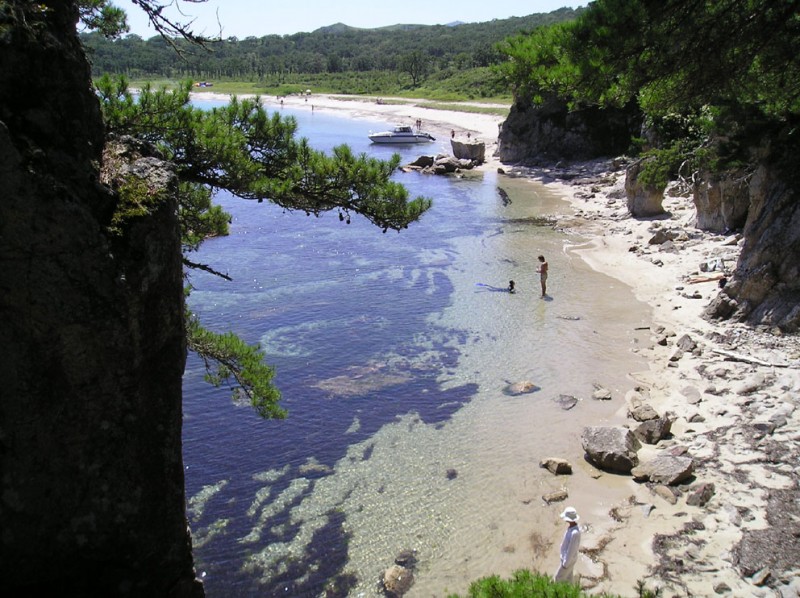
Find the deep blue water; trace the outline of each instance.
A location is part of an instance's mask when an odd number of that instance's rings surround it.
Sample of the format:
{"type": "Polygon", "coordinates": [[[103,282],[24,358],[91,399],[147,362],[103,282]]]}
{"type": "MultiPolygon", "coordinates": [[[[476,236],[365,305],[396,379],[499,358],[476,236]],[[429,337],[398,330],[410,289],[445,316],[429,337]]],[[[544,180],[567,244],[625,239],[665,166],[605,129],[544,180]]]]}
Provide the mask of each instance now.
{"type": "MultiPolygon", "coordinates": [[[[201,272],[192,272],[191,308],[208,328],[221,332],[231,329],[251,343],[259,343],[277,372],[275,380],[289,414],[286,420],[262,420],[248,406],[234,405],[227,389],[214,389],[203,381],[203,365],[195,355],[189,355],[184,382],[184,461],[196,560],[209,596],[361,596],[376,584],[347,562],[358,524],[348,521],[349,501],[359,489],[357,483],[324,500],[317,497],[340,463],[371,461],[375,434],[413,413],[419,424],[439,430],[480,393],[477,378],[458,369],[467,352],[497,344],[470,320],[498,321],[506,311],[487,312],[510,297],[500,291],[512,277],[529,288],[536,286],[534,257],[517,250],[538,235],[539,247],[559,248],[563,237],[549,228],[536,227],[525,219],[535,213],[535,192],[531,191],[528,205],[508,204],[497,190],[497,174],[462,179],[399,172],[395,177],[415,195],[431,196],[435,206],[406,231],[385,233],[356,215],[348,225],[333,212],[318,218],[219,194],[217,200],[233,217],[230,237],[208,240],[193,258],[233,277],[232,283],[201,272]],[[466,284],[469,296],[459,317],[450,316],[466,284]],[[325,504],[314,516],[313,534],[302,506],[325,504]]],[[[393,124],[345,119],[319,111],[285,111],[298,117],[301,133],[322,151],[344,142],[356,151],[387,158],[397,150],[406,162],[438,147],[383,148],[370,145],[366,134],[393,124]]],[[[576,331],[574,321],[549,319],[553,327],[541,330],[541,351],[576,331]]],[[[534,310],[525,310],[535,322],[550,305],[538,301],[534,310]]],[[[560,283],[557,263],[550,284],[560,283]]],[[[377,575],[385,560],[373,564],[377,575]]],[[[596,351],[590,340],[584,350],[596,351]]],[[[380,500],[393,500],[388,492],[380,500]]]]}

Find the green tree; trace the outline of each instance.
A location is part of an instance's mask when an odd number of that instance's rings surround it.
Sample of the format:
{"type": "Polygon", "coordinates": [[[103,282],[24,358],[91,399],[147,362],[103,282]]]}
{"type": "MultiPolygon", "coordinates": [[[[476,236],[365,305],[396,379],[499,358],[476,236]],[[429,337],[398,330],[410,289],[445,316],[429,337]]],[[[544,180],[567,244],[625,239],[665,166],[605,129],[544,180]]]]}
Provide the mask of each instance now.
{"type": "Polygon", "coordinates": [[[417,87],[422,80],[427,76],[431,69],[431,63],[429,57],[419,50],[415,50],[402,56],[400,60],[400,64],[401,70],[409,75],[412,80],[412,87],[417,87]]]}
{"type": "Polygon", "coordinates": [[[79,0],[78,5],[81,22],[90,30],[95,30],[107,37],[116,37],[123,33],[129,31],[126,14],[123,10],[108,3],[108,0],[79,0]]]}
{"type": "MultiPolygon", "coordinates": [[[[214,190],[224,189],[241,198],[260,202],[268,200],[288,210],[297,210],[316,215],[331,210],[339,211],[341,221],[350,222],[351,215],[361,215],[384,230],[401,230],[420,217],[430,206],[430,200],[420,197],[410,200],[406,188],[390,179],[401,162],[398,154],[387,162],[354,153],[346,146],[336,146],[330,156],[311,148],[305,138],[296,138],[297,124],[293,118],[268,113],[257,99],[232,99],[227,106],[206,111],[192,106],[190,99],[192,84],[188,80],[174,90],[142,88],[137,101],[129,90],[125,78],[103,76],[96,85],[108,131],[116,135],[129,135],[155,145],[175,167],[181,183],[179,203],[184,249],[188,254],[207,237],[226,233],[228,217],[210,201],[214,190]]],[[[259,347],[250,347],[231,334],[218,335],[205,330],[195,318],[188,316],[188,345],[205,360],[208,371],[207,379],[214,384],[231,383],[237,392],[246,396],[262,416],[279,417],[284,413],[277,405],[280,393],[269,383],[273,375],[272,369],[263,363],[259,347]]],[[[185,255],[184,262],[188,267],[199,267],[213,272],[212,267],[192,262],[185,255]]]]}
{"type": "Polygon", "coordinates": [[[514,38],[500,47],[510,61],[503,69],[514,87],[556,92],[590,103],[605,105],[622,105],[636,98],[644,110],[652,114],[696,110],[705,105],[729,103],[758,104],[766,114],[781,116],[800,111],[800,0],[773,2],[769,0],[597,0],[575,21],[514,38]]]}
{"type": "MultiPolygon", "coordinates": [[[[350,223],[351,213],[362,215],[385,231],[405,228],[429,208],[431,201],[420,197],[410,201],[405,187],[389,179],[401,162],[398,154],[386,162],[355,154],[346,146],[335,147],[331,157],[312,149],[306,139],[296,139],[297,123],[293,118],[283,118],[277,113],[270,116],[258,99],[239,100],[235,96],[227,106],[206,111],[193,107],[190,102],[191,80],[172,91],[145,86],[135,100],[124,77],[103,76],[97,83],[97,90],[109,134],[126,135],[154,144],[175,167],[180,180],[179,212],[185,265],[228,278],[207,265],[193,262],[187,257],[206,237],[227,234],[228,215],[211,202],[214,191],[222,188],[241,198],[261,202],[266,199],[285,208],[317,215],[325,211],[338,210],[341,220],[350,223]]],[[[257,346],[247,345],[233,333],[219,334],[206,330],[192,313],[186,313],[187,345],[205,361],[208,381],[216,385],[229,383],[236,397],[245,396],[262,417],[283,417],[286,413],[277,405],[281,395],[271,382],[274,372],[257,346]]],[[[174,23],[161,15],[166,4],[155,0],[130,0],[147,13],[160,36],[147,43],[176,48],[176,38],[201,45],[209,40],[195,36],[187,24],[174,23]]],[[[79,0],[79,10],[84,25],[111,38],[127,31],[125,13],[103,0],[79,0]]],[[[128,186],[115,222],[142,209],[135,185],[128,186]]],[[[244,61],[235,54],[226,69],[238,74],[244,61]]]]}

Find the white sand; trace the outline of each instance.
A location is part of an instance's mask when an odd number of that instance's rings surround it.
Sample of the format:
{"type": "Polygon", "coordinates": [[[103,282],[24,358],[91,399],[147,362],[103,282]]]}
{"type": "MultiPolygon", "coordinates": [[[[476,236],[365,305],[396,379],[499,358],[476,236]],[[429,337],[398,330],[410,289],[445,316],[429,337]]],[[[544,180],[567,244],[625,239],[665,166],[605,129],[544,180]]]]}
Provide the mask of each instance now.
{"type": "MultiPolygon", "coordinates": [[[[650,580],[648,586],[664,586],[664,596],[682,595],[713,596],[719,584],[727,584],[731,596],[775,596],[771,589],[754,585],[758,576],[743,579],[733,563],[733,550],[745,530],[765,528],[768,490],[797,487],[795,468],[800,437],[800,412],[796,409],[800,392],[800,351],[796,337],[783,337],[769,331],[757,333],[739,324],[706,322],[701,312],[717,292],[717,281],[695,282],[705,276],[699,265],[716,257],[724,257],[726,266],[733,269],[740,248],[735,239],[704,233],[693,228],[694,208],[689,196],[667,197],[663,203],[669,214],[661,219],[639,220],[628,217],[623,190],[625,169],[612,171],[607,160],[584,164],[585,174],[606,179],[602,184],[572,185],[558,181],[547,169],[529,169],[499,164],[494,155],[501,116],[432,109],[427,101],[385,99],[386,103],[340,96],[313,95],[308,98],[293,95],[282,99],[287,107],[337,111],[350,118],[384,119],[388,122],[411,124],[422,118],[424,129],[440,136],[449,136],[452,129],[461,140],[470,132],[472,138],[486,142],[487,169],[503,168],[507,173],[539,181],[561,193],[572,205],[576,215],[562,223],[565,228],[573,228],[592,241],[570,250],[595,269],[630,285],[638,298],[652,307],[654,315],[652,345],[638,349],[650,363],[650,372],[639,373],[639,384],[657,411],[674,415],[673,438],[657,448],[685,447],[696,460],[696,483],[709,482],[715,484],[715,495],[705,507],[687,506],[685,491],[674,506],[641,485],[631,482],[631,499],[615,508],[605,523],[595,522],[584,532],[583,555],[578,567],[584,586],[597,592],[606,591],[632,596],[637,579],[650,578],[649,568],[660,564],[652,546],[657,534],[675,535],[687,522],[699,529],[672,542],[668,557],[682,560],[686,570],[674,574],[679,581],[650,580]],[[753,421],[768,421],[778,415],[787,421],[766,439],[788,448],[795,463],[771,464],[766,456],[768,441],[750,442],[753,421]],[[684,230],[686,234],[675,241],[675,252],[647,243],[657,228],[684,230]],[[671,363],[677,339],[687,333],[702,349],[671,363]],[[727,359],[719,350],[771,364],[789,365],[783,368],[727,359]],[[666,347],[656,343],[658,326],[668,333],[666,347]],[[699,390],[700,400],[689,400],[685,395],[687,386],[699,390]]],[[[619,405],[620,422],[635,427],[636,421],[626,420],[627,406],[619,405]]],[[[800,566],[784,576],[784,582],[800,577],[800,566]]],[[[655,454],[656,447],[644,446],[639,457],[655,454]]],[[[275,98],[264,97],[266,105],[280,104],[275,98]]]]}

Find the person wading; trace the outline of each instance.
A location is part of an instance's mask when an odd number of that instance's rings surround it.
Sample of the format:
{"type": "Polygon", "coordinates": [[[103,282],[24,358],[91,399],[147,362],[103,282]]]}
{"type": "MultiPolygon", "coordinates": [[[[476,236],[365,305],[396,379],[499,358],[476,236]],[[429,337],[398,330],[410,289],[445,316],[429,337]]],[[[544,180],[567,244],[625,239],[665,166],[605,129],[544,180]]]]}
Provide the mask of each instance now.
{"type": "Polygon", "coordinates": [[[540,265],[537,270],[540,274],[541,292],[541,296],[544,297],[546,296],[546,285],[548,274],[548,270],[549,266],[543,255],[539,255],[538,258],[540,265]]]}

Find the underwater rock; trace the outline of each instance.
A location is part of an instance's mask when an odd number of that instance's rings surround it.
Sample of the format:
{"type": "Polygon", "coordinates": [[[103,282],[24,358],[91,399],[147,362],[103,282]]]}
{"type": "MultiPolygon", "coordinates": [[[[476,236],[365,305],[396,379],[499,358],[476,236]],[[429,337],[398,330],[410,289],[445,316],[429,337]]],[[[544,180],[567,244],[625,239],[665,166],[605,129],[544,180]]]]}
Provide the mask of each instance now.
{"type": "Polygon", "coordinates": [[[507,386],[504,390],[505,393],[512,396],[517,396],[522,394],[526,394],[534,392],[541,388],[529,381],[519,381],[521,382],[512,383],[507,386]]]}

